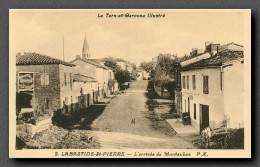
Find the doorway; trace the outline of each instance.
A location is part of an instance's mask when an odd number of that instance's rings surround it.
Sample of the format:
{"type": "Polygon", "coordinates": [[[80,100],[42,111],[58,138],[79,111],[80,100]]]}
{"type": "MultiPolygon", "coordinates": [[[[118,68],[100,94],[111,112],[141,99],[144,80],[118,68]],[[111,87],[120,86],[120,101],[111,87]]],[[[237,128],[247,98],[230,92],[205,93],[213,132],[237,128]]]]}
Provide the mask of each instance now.
{"type": "Polygon", "coordinates": [[[93,100],[92,98],[93,101],[93,104],[95,104],[95,93],[93,91],[92,96],[93,100]]]}
{"type": "Polygon", "coordinates": [[[91,104],[91,96],[92,95],[88,94],[87,95],[88,103],[87,101],[88,104],[86,105],[90,106],[91,104]]]}
{"type": "Polygon", "coordinates": [[[190,98],[188,96],[188,114],[190,117],[190,98]]]}
{"type": "Polygon", "coordinates": [[[208,105],[204,105],[200,104],[200,131],[201,133],[203,129],[209,126],[209,107],[208,105]]]}

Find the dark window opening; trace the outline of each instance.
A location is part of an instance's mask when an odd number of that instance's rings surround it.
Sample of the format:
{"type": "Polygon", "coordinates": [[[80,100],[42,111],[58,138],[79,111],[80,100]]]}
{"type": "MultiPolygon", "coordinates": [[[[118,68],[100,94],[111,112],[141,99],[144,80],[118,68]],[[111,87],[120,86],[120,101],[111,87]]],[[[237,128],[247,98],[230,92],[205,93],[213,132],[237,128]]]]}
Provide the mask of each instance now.
{"type": "Polygon", "coordinates": [[[196,104],[194,104],[194,118],[196,121],[196,104]]]}
{"type": "Polygon", "coordinates": [[[70,86],[72,90],[72,82],[73,82],[72,78],[72,74],[70,72],[70,86]]]}
{"type": "Polygon", "coordinates": [[[196,76],[194,74],[192,77],[193,89],[194,90],[196,90],[196,76]]]}
{"type": "Polygon", "coordinates": [[[181,77],[183,78],[183,89],[187,88],[186,87],[185,82],[185,76],[181,77]]]}
{"type": "Polygon", "coordinates": [[[46,98],[45,101],[46,99],[46,109],[49,109],[49,99],[46,98]]]}
{"type": "Polygon", "coordinates": [[[189,76],[187,76],[187,89],[189,89],[189,76]]]}
{"type": "Polygon", "coordinates": [[[203,92],[204,94],[208,94],[209,93],[208,80],[208,76],[203,76],[203,92]]]}

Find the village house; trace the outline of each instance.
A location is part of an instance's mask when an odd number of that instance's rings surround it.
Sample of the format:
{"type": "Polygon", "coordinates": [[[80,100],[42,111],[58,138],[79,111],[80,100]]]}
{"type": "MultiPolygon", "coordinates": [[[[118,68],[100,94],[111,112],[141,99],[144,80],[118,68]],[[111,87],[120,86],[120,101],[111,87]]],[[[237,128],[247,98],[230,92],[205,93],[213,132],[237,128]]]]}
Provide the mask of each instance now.
{"type": "Polygon", "coordinates": [[[99,100],[103,98],[107,95],[111,93],[111,90],[109,90],[108,85],[109,80],[115,79],[114,78],[114,74],[112,70],[102,65],[90,60],[84,58],[80,58],[78,55],[77,58],[69,63],[75,64],[77,69],[79,69],[78,72],[80,74],[90,76],[94,78],[97,82],[97,90],[94,90],[98,92],[99,100]]]}
{"type": "Polygon", "coordinates": [[[93,78],[97,81],[97,85],[93,95],[97,94],[98,96],[98,100],[99,100],[105,97],[118,89],[117,88],[116,84],[110,87],[109,86],[109,82],[112,80],[114,80],[114,75],[113,70],[105,66],[94,60],[92,60],[89,51],[89,47],[87,42],[86,37],[85,37],[83,45],[82,56],[81,58],[80,55],[77,55],[75,60],[69,62],[76,65],[75,69],[76,68],[79,74],[89,76],[93,78]]]}
{"type": "Polygon", "coordinates": [[[77,71],[79,70],[74,64],[70,63],[41,54],[35,53],[25,53],[23,54],[19,53],[16,58],[17,84],[17,112],[20,112],[22,108],[31,108],[38,113],[43,114],[47,111],[53,112],[59,110],[64,114],[67,115],[79,109],[79,103],[85,103],[81,108],[87,107],[92,104],[93,98],[91,96],[92,92],[96,90],[96,85],[97,81],[90,76],[82,75],[80,77],[77,71]]]}
{"type": "Polygon", "coordinates": [[[205,52],[181,63],[181,91],[176,101],[181,113],[188,113],[191,119],[191,125],[200,131],[209,126],[213,128],[226,123],[229,128],[243,128],[243,117],[244,113],[243,106],[243,82],[244,84],[243,76],[244,54],[242,45],[235,45],[238,47],[229,47],[229,45],[224,49],[218,49],[222,46],[218,44],[207,43],[205,52]]]}

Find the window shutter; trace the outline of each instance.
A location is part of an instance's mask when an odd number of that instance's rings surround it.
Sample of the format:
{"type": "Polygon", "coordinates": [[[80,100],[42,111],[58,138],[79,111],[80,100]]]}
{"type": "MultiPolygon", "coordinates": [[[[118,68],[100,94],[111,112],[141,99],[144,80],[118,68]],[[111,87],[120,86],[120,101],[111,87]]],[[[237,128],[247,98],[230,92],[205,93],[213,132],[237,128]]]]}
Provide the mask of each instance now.
{"type": "Polygon", "coordinates": [[[67,82],[66,84],[66,73],[64,73],[64,84],[66,87],[67,82]]]}
{"type": "Polygon", "coordinates": [[[208,94],[209,90],[208,85],[208,76],[203,76],[203,93],[208,94]]]}
{"type": "Polygon", "coordinates": [[[197,89],[196,88],[196,76],[194,74],[192,77],[193,82],[192,80],[193,84],[193,90],[197,89]]]}
{"type": "Polygon", "coordinates": [[[70,72],[70,86],[72,90],[72,82],[73,82],[72,78],[72,74],[70,72]]]}
{"type": "Polygon", "coordinates": [[[189,76],[187,76],[187,89],[189,89],[189,76]]]}
{"type": "Polygon", "coordinates": [[[194,104],[194,118],[196,121],[196,104],[194,104]]]}
{"type": "Polygon", "coordinates": [[[49,85],[49,74],[45,74],[45,85],[49,85]]]}
{"type": "Polygon", "coordinates": [[[41,85],[44,85],[44,73],[41,73],[41,85]]]}
{"type": "Polygon", "coordinates": [[[185,82],[185,76],[183,76],[183,89],[187,88],[186,87],[185,82]]]}

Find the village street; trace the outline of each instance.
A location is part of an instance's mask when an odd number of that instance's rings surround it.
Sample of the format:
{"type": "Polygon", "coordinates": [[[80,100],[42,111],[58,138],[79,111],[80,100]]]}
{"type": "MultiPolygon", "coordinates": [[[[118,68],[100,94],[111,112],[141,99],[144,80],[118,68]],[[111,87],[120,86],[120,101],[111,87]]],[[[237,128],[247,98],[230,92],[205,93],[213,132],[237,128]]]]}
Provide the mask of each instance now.
{"type": "Polygon", "coordinates": [[[96,148],[103,148],[107,149],[112,148],[118,149],[122,148],[157,149],[169,148],[175,149],[196,148],[193,144],[185,138],[178,136],[171,126],[167,123],[163,117],[161,112],[168,114],[172,107],[167,106],[158,106],[153,109],[149,107],[150,103],[147,101],[151,100],[147,90],[148,80],[142,80],[140,81],[135,81],[131,82],[130,87],[125,93],[120,93],[117,95],[103,99],[100,103],[94,105],[83,111],[86,115],[81,119],[85,120],[79,124],[74,125],[70,128],[64,128],[53,125],[50,129],[38,133],[32,138],[23,139],[27,145],[26,148],[79,148],[83,149],[96,148]],[[88,138],[94,137],[95,140],[89,141],[88,138]]]}
{"type": "Polygon", "coordinates": [[[93,130],[96,137],[102,148],[195,148],[192,144],[186,141],[175,134],[175,132],[166,121],[161,118],[151,110],[150,112],[146,106],[147,98],[146,99],[147,90],[146,92],[148,81],[146,80],[142,80],[138,81],[131,82],[130,88],[123,94],[118,95],[112,99],[105,109],[103,113],[92,123],[91,128],[93,130]]]}

